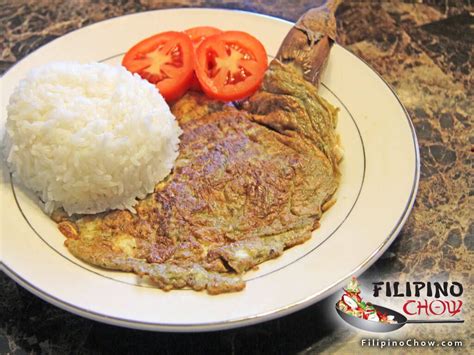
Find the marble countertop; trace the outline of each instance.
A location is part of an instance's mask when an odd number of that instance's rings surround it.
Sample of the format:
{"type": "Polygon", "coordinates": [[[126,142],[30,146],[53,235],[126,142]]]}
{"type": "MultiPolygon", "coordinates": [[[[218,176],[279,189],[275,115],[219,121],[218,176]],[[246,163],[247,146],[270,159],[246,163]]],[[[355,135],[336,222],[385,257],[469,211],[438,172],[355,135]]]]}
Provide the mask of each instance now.
{"type": "MultiPolygon", "coordinates": [[[[338,10],[339,42],[366,61],[393,86],[412,118],[418,136],[421,158],[421,179],[414,209],[398,238],[386,252],[360,279],[369,283],[375,278],[395,280],[455,280],[463,283],[465,287],[463,314],[466,324],[433,326],[411,325],[391,335],[391,339],[422,338],[464,339],[463,352],[469,349],[472,333],[472,272],[474,241],[472,162],[474,139],[472,132],[473,101],[472,72],[474,35],[472,9],[467,1],[453,0],[419,1],[415,3],[392,1],[345,1],[338,10]]],[[[360,340],[364,335],[336,321],[324,311],[334,303],[331,297],[313,306],[280,319],[245,328],[211,333],[179,334],[156,333],[125,329],[99,323],[70,314],[51,305],[30,294],[0,272],[0,353],[141,353],[290,353],[379,352],[377,348],[361,348],[360,340]]],[[[4,72],[21,59],[42,45],[68,32],[107,18],[153,9],[179,7],[219,7],[240,9],[272,15],[294,21],[306,10],[319,2],[314,0],[282,1],[271,0],[241,1],[176,0],[171,1],[137,0],[13,1],[0,0],[0,72],[4,72]]],[[[408,349],[394,348],[393,352],[406,353],[408,349]]]]}

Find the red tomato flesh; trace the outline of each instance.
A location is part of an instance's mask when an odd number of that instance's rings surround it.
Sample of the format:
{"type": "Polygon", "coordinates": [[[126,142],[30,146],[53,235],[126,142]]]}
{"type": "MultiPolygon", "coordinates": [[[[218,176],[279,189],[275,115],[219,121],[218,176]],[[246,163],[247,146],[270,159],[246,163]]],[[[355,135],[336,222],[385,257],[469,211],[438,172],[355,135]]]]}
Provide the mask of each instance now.
{"type": "MultiPolygon", "coordinates": [[[[220,33],[224,32],[217,28],[209,26],[201,26],[197,27],[189,28],[183,32],[189,36],[193,45],[195,51],[199,46],[205,39],[209,37],[218,34],[222,34],[220,33]]],[[[190,88],[190,89],[196,91],[201,91],[201,87],[199,81],[194,73],[190,88]]]]}
{"type": "Polygon", "coordinates": [[[267,56],[265,49],[261,43],[254,37],[247,33],[238,31],[228,31],[221,34],[211,36],[203,41],[198,48],[196,54],[196,75],[205,94],[212,98],[225,101],[229,101],[242,99],[251,95],[259,88],[268,65],[267,56]]]}
{"type": "Polygon", "coordinates": [[[190,87],[194,71],[194,51],[192,43],[188,36],[184,33],[171,31],[161,33],[148,38],[141,41],[132,47],[125,55],[122,61],[122,65],[127,68],[130,72],[139,74],[142,78],[147,80],[156,86],[167,101],[174,101],[181,97],[190,87]]]}

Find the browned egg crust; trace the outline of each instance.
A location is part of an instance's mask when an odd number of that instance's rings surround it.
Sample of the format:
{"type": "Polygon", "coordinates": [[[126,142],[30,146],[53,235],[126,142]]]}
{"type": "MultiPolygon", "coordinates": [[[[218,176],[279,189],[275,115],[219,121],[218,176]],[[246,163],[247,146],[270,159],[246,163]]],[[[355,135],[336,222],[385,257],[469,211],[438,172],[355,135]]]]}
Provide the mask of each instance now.
{"type": "Polygon", "coordinates": [[[313,230],[317,228],[324,206],[329,204],[339,182],[339,159],[338,138],[335,132],[337,110],[318,95],[314,86],[304,80],[297,70],[273,60],[266,75],[262,90],[237,107],[210,100],[197,93],[189,93],[171,107],[185,133],[181,136],[180,153],[173,170],[166,180],[157,184],[154,192],[136,204],[136,214],[126,211],[113,211],[96,215],[68,218],[56,213],[60,231],[67,237],[65,244],[73,255],[91,264],[110,269],[133,272],[141,276],[147,275],[157,287],[167,290],[188,287],[214,294],[241,290],[246,286],[241,276],[246,271],[267,260],[281,255],[284,250],[309,239],[313,230]]]}

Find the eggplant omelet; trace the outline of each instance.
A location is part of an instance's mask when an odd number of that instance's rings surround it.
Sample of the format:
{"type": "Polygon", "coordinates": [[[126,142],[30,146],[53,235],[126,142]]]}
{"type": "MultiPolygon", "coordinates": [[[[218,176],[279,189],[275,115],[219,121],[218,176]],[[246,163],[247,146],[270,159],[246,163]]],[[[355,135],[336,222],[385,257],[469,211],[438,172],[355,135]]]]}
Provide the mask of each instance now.
{"type": "Polygon", "coordinates": [[[54,217],[62,233],[67,237],[65,243],[70,252],[85,262],[109,269],[131,272],[150,279],[161,289],[168,290],[186,287],[215,294],[242,290],[245,286],[242,276],[246,271],[265,261],[279,256],[286,249],[306,241],[318,226],[322,213],[332,202],[340,177],[338,163],[342,156],[336,132],[337,110],[317,94],[317,82],[335,33],[334,16],[324,9],[306,13],[291,31],[275,59],[271,62],[260,91],[237,105],[226,104],[211,100],[198,93],[189,93],[171,107],[183,131],[178,158],[170,175],[156,186],[154,191],[135,205],[136,213],[117,210],[94,215],[69,217],[57,212],[54,217]]]}

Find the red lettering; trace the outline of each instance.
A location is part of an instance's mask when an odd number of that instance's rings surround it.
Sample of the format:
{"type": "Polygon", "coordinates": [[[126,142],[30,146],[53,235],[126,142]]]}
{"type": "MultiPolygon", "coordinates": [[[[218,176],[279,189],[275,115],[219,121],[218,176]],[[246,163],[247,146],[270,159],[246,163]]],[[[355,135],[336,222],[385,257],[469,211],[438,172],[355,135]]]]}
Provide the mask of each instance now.
{"type": "Polygon", "coordinates": [[[461,312],[462,307],[463,303],[461,300],[435,300],[428,302],[428,300],[407,300],[403,306],[403,310],[405,314],[412,316],[417,315],[422,315],[423,312],[427,316],[431,316],[433,315],[438,316],[448,313],[451,317],[461,312]]]}
{"type": "Polygon", "coordinates": [[[461,310],[463,303],[461,300],[456,300],[458,301],[453,300],[451,301],[446,301],[447,305],[447,308],[450,315],[453,316],[461,312],[461,310]],[[452,304],[452,308],[451,306],[452,304]]]}
{"type": "Polygon", "coordinates": [[[408,300],[403,306],[403,310],[406,314],[411,315],[415,315],[416,313],[417,312],[413,313],[412,313],[408,311],[408,306],[411,304],[417,302],[414,300],[408,300]]]}
{"type": "Polygon", "coordinates": [[[421,315],[422,312],[420,311],[423,309],[425,310],[425,314],[428,316],[430,315],[429,312],[429,308],[427,299],[422,301],[418,301],[418,315],[421,315]],[[421,303],[424,302],[424,305],[421,303]]]}
{"type": "Polygon", "coordinates": [[[435,300],[430,303],[429,309],[432,315],[440,315],[444,314],[446,310],[446,306],[444,302],[440,300],[435,300]],[[437,309],[440,310],[438,314],[436,311],[437,309]]]}

